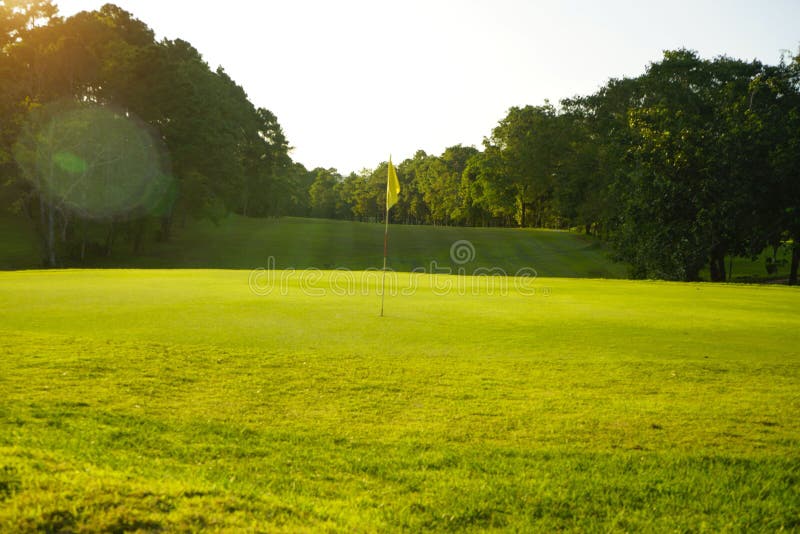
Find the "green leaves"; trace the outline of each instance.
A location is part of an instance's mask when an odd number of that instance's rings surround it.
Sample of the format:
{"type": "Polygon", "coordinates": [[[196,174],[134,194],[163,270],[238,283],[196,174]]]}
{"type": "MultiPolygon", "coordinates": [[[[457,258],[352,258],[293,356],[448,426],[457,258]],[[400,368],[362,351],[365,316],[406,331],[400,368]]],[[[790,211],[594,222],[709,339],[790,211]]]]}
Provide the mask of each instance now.
{"type": "Polygon", "coordinates": [[[31,117],[32,121],[17,145],[17,161],[44,199],[53,206],[82,218],[106,220],[135,213],[149,213],[169,188],[170,175],[165,174],[163,152],[158,141],[145,125],[107,107],[85,104],[58,103],[40,108],[31,117]]]}
{"type": "MultiPolygon", "coordinates": [[[[106,242],[113,243],[114,223],[130,223],[137,228],[145,228],[142,218],[151,215],[161,218],[162,238],[168,237],[172,219],[177,215],[216,220],[232,211],[269,215],[279,213],[279,204],[290,204],[298,196],[288,144],[275,115],[263,108],[256,110],[243,90],[220,68],[212,72],[197,50],[183,40],[155,42],[153,30],[124,10],[109,3],[96,11],[79,13],[65,20],[51,17],[55,9],[47,2],[5,2],[0,5],[0,38],[0,74],[4,74],[0,97],[0,169],[14,181],[42,235],[52,263],[57,263],[53,235],[60,234],[66,249],[85,250],[87,235],[76,235],[83,219],[100,217],[111,224],[106,242]],[[119,116],[117,126],[140,119],[148,125],[146,137],[166,147],[138,160],[158,162],[153,166],[133,164],[133,151],[147,151],[145,138],[133,131],[119,132],[101,117],[77,117],[87,110],[76,110],[69,120],[40,125],[58,130],[53,132],[34,128],[21,139],[21,128],[36,106],[81,106],[86,104],[119,116]],[[19,167],[29,182],[17,180],[17,170],[9,157],[16,143],[19,167]],[[116,176],[100,187],[99,176],[116,176]],[[140,184],[130,189],[122,184],[140,184]]],[[[142,231],[131,232],[135,246],[142,241],[142,231]]]]}

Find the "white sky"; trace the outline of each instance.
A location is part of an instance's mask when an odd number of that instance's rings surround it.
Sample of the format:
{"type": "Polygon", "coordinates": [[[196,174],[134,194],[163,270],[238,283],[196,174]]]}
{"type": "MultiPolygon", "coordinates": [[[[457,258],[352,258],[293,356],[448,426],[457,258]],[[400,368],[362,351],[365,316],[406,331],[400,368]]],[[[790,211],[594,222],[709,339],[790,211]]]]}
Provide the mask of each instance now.
{"type": "MultiPolygon", "coordinates": [[[[800,43],[800,0],[727,1],[675,0],[668,2],[631,1],[413,0],[409,1],[297,0],[265,1],[119,0],[115,3],[149,25],[159,38],[181,38],[195,45],[213,69],[220,65],[245,89],[254,104],[275,112],[293,148],[292,158],[308,167],[336,167],[342,174],[376,166],[391,154],[397,163],[420,149],[439,155],[445,147],[458,144],[479,146],[511,105],[541,104],[547,97],[554,103],[567,96],[592,94],[610,78],[638,74],[665,49],[685,47],[697,50],[706,58],[722,54],[776,64],[783,49],[796,52],[800,43]]],[[[103,0],[54,0],[63,16],[102,6],[103,0]]]]}

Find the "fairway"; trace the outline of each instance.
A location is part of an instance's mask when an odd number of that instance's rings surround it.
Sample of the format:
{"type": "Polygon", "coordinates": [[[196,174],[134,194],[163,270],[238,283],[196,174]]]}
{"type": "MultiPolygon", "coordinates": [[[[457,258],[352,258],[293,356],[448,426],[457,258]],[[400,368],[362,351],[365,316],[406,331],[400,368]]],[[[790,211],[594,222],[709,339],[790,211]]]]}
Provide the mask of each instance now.
{"type": "MultiPolygon", "coordinates": [[[[208,221],[194,221],[179,230],[169,242],[150,243],[141,254],[132,256],[130,246],[118,246],[110,257],[93,259],[92,266],[101,267],[250,269],[267,266],[268,258],[273,258],[278,268],[364,269],[381,267],[384,228],[382,224],[289,217],[270,219],[258,219],[231,215],[215,223],[208,221]]],[[[512,275],[521,268],[534,268],[541,276],[625,278],[627,266],[611,261],[606,247],[594,238],[563,231],[532,229],[437,227],[417,225],[393,225],[390,241],[390,266],[397,271],[423,270],[430,272],[450,268],[456,273],[461,266],[467,274],[479,268],[499,268],[512,275]],[[472,248],[469,262],[458,265],[451,263],[450,250],[453,243],[466,240],[472,248]]],[[[0,237],[8,246],[0,252],[0,269],[38,268],[41,264],[31,232],[25,230],[25,221],[0,219],[0,237]]],[[[67,266],[79,266],[79,262],[74,259],[65,261],[67,266]]],[[[99,234],[95,238],[102,242],[103,236],[99,234]]]]}
{"type": "Polygon", "coordinates": [[[526,280],[398,274],[386,299],[386,317],[380,318],[375,273],[276,272],[273,286],[255,285],[247,270],[67,270],[0,273],[0,531],[195,530],[261,531],[492,530],[655,530],[659,531],[792,530],[800,528],[800,372],[798,289],[785,287],[545,278],[526,280]]]}
{"type": "MultiPolygon", "coordinates": [[[[129,246],[118,246],[110,257],[91,259],[90,267],[250,269],[267,266],[271,260],[276,268],[365,269],[380,267],[384,228],[382,224],[293,217],[258,219],[231,215],[215,223],[208,221],[194,221],[179,229],[170,241],[149,243],[139,255],[133,255],[129,246]]],[[[450,227],[435,227],[418,225],[392,225],[389,246],[389,266],[396,271],[459,272],[470,274],[479,269],[500,269],[511,275],[523,268],[533,268],[539,276],[579,278],[625,278],[628,274],[628,265],[611,261],[609,247],[596,238],[572,232],[541,229],[450,227]],[[449,254],[453,243],[468,241],[472,249],[471,260],[463,264],[455,264],[449,254]]],[[[0,252],[0,270],[37,268],[42,265],[36,237],[24,220],[0,216],[0,242],[6,244],[0,252]]],[[[756,280],[767,277],[764,260],[773,253],[767,249],[758,259],[736,258],[727,260],[734,280],[756,280]]],[[[779,256],[784,262],[772,279],[786,279],[789,273],[784,250],[779,256]]],[[[77,259],[66,259],[66,266],[82,266],[77,259]]],[[[704,271],[701,277],[708,280],[708,273],[704,271]]],[[[102,241],[103,236],[99,234],[95,238],[102,241]]]]}
{"type": "Polygon", "coordinates": [[[0,534],[11,533],[594,532],[800,532],[800,53],[791,51],[794,14],[787,6],[720,6],[543,5],[521,2],[472,2],[462,5],[257,2],[95,4],[86,0],[0,0],[0,534]],[[386,64],[388,82],[362,81],[376,64],[386,64]],[[577,56],[575,43],[593,43],[577,56]]]}

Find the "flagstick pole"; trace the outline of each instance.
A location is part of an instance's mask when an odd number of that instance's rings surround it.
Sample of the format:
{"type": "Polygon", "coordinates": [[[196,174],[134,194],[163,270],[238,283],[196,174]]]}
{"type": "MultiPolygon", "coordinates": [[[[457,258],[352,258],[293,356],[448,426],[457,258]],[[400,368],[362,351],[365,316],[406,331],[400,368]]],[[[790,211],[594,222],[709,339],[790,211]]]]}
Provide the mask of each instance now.
{"type": "Polygon", "coordinates": [[[384,317],[384,309],[385,287],[385,279],[387,263],[388,237],[388,212],[389,214],[388,205],[387,201],[387,205],[385,221],[384,247],[383,270],[381,288],[381,306],[380,317],[384,317]]]}

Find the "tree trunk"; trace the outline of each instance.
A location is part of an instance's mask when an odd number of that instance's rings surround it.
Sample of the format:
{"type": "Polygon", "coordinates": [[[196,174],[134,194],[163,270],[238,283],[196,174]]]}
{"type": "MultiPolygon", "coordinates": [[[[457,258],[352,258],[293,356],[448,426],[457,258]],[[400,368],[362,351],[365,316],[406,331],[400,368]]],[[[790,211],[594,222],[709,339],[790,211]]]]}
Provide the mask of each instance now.
{"type": "Polygon", "coordinates": [[[115,226],[112,220],[109,231],[107,235],[105,246],[105,253],[106,257],[110,257],[112,253],[115,235],[115,226]]]}
{"type": "Polygon", "coordinates": [[[49,206],[48,215],[47,245],[48,260],[48,264],[51,268],[56,266],[55,245],[55,231],[54,210],[52,206],[49,206]]]}
{"type": "Polygon", "coordinates": [[[683,281],[690,282],[695,282],[700,281],[699,271],[694,265],[686,264],[684,270],[684,274],[683,281]]]}
{"type": "Polygon", "coordinates": [[[39,217],[40,219],[37,231],[42,249],[42,265],[47,266],[48,251],[46,233],[46,206],[41,196],[39,196],[39,217]]]}
{"type": "Polygon", "coordinates": [[[727,278],[726,275],[726,271],[724,254],[720,254],[717,258],[718,265],[719,281],[721,282],[725,282],[727,278]]]}
{"type": "Polygon", "coordinates": [[[143,218],[134,223],[133,250],[134,255],[138,255],[141,253],[144,237],[146,226],[146,220],[143,218]]]}
{"type": "Polygon", "coordinates": [[[64,244],[67,242],[69,219],[67,213],[61,212],[63,224],[61,234],[61,240],[64,244]]]}
{"type": "Polygon", "coordinates": [[[796,236],[794,242],[792,250],[792,255],[789,280],[789,285],[797,285],[798,279],[798,267],[800,264],[800,240],[797,240],[800,236],[796,236]]]}
{"type": "Polygon", "coordinates": [[[710,257],[709,265],[710,269],[710,278],[713,283],[719,281],[719,274],[716,259],[713,254],[710,257]]]}
{"type": "Polygon", "coordinates": [[[159,241],[165,242],[169,241],[171,236],[172,220],[173,218],[171,213],[161,218],[161,229],[159,237],[159,241]]]}
{"type": "Polygon", "coordinates": [[[733,263],[733,254],[731,254],[729,262],[729,265],[727,275],[727,279],[729,282],[732,281],[733,263]]]}
{"type": "Polygon", "coordinates": [[[716,245],[711,248],[710,257],[710,274],[712,282],[722,282],[726,281],[726,270],[724,262],[725,255],[725,251],[724,247],[720,245],[716,245]]]}

